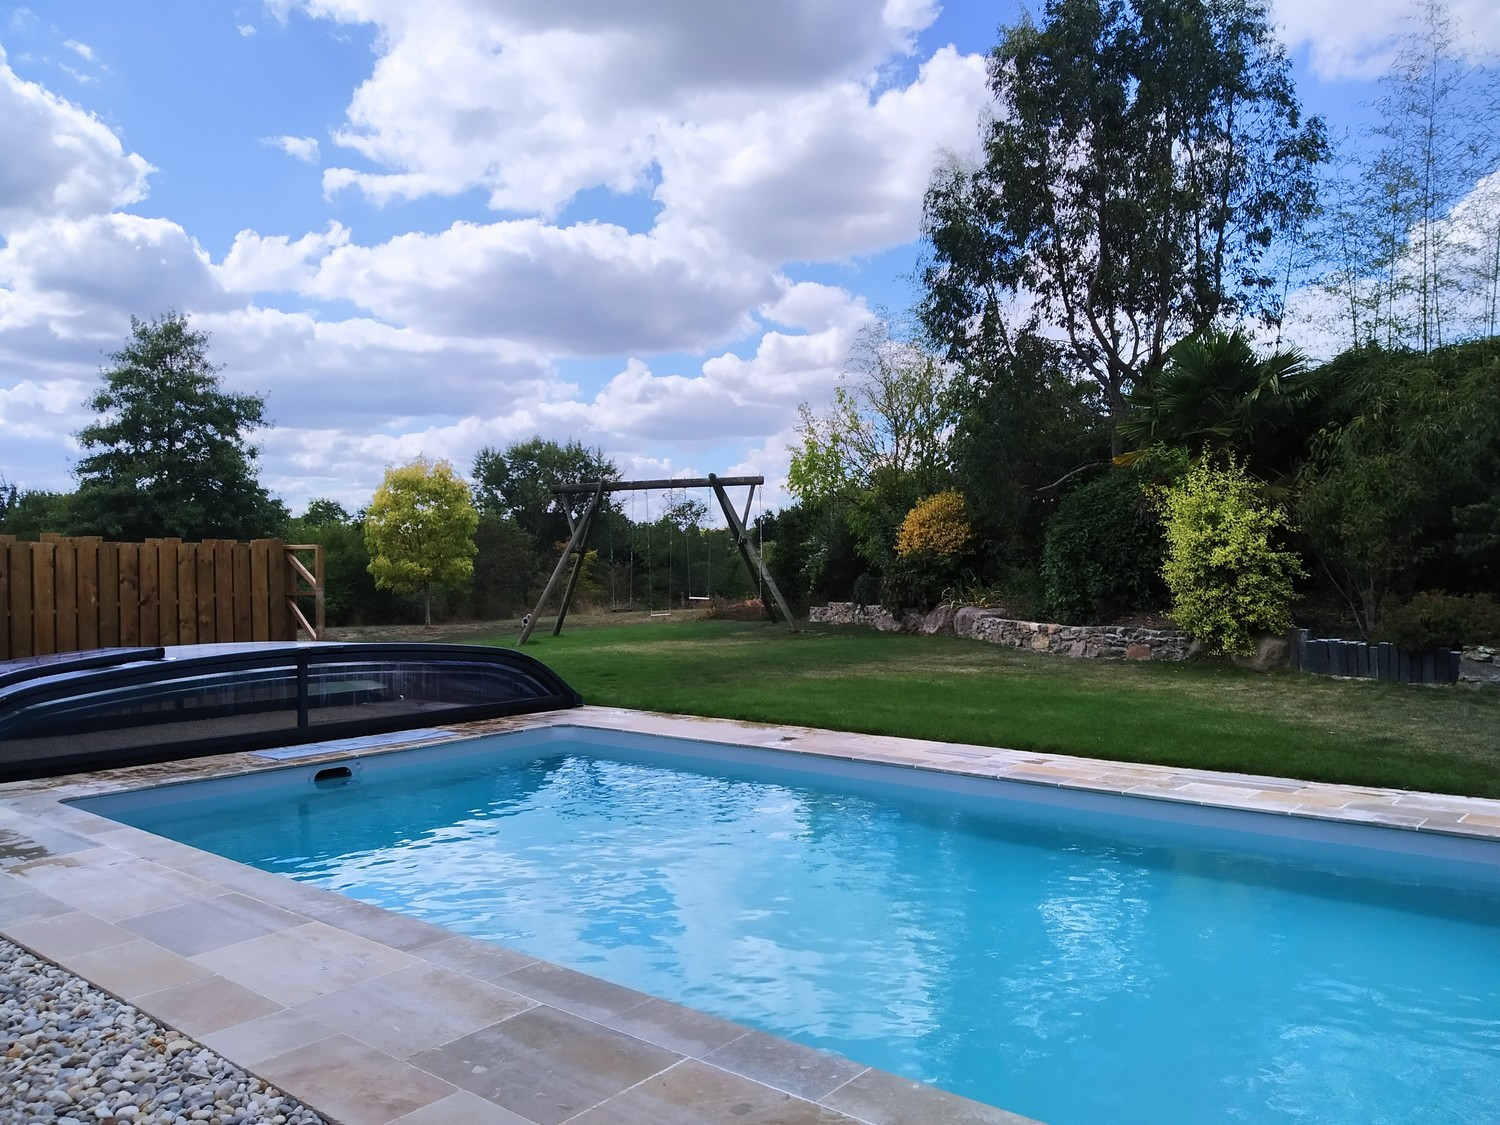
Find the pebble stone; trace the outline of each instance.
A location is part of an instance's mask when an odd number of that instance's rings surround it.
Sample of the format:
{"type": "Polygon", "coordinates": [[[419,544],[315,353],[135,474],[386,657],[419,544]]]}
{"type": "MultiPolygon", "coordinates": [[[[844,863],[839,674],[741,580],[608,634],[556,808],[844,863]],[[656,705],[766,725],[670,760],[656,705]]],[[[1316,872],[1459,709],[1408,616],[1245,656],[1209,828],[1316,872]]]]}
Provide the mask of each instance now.
{"type": "Polygon", "coordinates": [[[0,937],[0,1119],[0,1125],[95,1125],[112,1122],[144,1125],[326,1125],[318,1114],[190,1039],[168,1028],[65,970],[0,937]]]}

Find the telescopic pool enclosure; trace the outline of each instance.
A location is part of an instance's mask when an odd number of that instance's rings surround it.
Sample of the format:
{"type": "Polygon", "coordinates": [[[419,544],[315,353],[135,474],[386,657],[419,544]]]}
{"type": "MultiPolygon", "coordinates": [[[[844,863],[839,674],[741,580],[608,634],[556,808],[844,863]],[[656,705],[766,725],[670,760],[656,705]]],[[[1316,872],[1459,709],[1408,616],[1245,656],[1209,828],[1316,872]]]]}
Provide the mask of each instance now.
{"type": "Polygon", "coordinates": [[[580,696],[545,665],[521,652],[481,646],[426,643],[265,643],[103,649],[0,662],[0,782],[242,750],[252,750],[579,706],[580,696]]]}

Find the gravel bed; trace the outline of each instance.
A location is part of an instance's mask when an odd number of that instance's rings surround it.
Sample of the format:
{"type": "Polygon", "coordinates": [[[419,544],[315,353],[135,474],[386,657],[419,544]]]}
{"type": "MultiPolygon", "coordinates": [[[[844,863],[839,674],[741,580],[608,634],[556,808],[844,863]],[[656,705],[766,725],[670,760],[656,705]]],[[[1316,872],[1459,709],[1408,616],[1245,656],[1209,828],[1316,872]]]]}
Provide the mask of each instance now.
{"type": "Polygon", "coordinates": [[[7,1125],[98,1125],[104,1121],[146,1125],[325,1125],[322,1117],[208,1049],[170,1029],[65,970],[0,937],[0,1042],[6,1049],[0,1057],[0,1123],[7,1125]]]}

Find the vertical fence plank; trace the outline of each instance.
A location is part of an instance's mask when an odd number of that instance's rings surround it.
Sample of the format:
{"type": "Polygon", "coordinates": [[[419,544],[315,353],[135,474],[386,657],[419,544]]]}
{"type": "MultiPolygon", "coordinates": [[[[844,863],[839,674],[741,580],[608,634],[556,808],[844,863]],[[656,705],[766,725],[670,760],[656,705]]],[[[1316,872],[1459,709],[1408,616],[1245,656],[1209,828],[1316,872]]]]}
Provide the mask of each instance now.
{"type": "Polygon", "coordinates": [[[9,655],[14,658],[34,655],[34,621],[32,575],[32,553],[30,544],[12,542],[10,551],[9,655]]]}
{"type": "Polygon", "coordinates": [[[252,632],[252,640],[263,641],[272,639],[270,631],[270,601],[272,590],[270,583],[270,540],[252,540],[251,545],[251,587],[250,591],[252,632]]]}
{"type": "Polygon", "coordinates": [[[179,644],[177,607],[178,595],[178,571],[177,562],[180,539],[157,539],[156,544],[158,562],[157,566],[158,598],[157,602],[159,643],[166,646],[179,644]]]}
{"type": "Polygon", "coordinates": [[[158,603],[161,595],[159,578],[160,560],[160,540],[149,539],[140,546],[139,587],[139,643],[144,646],[155,646],[163,643],[158,603]]]}
{"type": "Polygon", "coordinates": [[[197,548],[192,544],[177,544],[177,595],[174,608],[176,618],[177,644],[198,644],[197,627],[197,567],[196,562],[197,548]]]}
{"type": "Polygon", "coordinates": [[[141,588],[140,584],[141,548],[138,543],[116,544],[116,563],[118,574],[118,639],[121,646],[134,647],[144,643],[141,638],[140,621],[141,588]]]}
{"type": "Polygon", "coordinates": [[[100,647],[100,603],[99,558],[101,540],[97,537],[81,537],[74,540],[76,547],[77,615],[77,644],[79,649],[86,650],[100,647]]]}
{"type": "Polygon", "coordinates": [[[234,630],[233,541],[221,540],[214,541],[213,558],[214,582],[213,602],[215,619],[214,633],[216,641],[227,642],[236,639],[234,630]]]}
{"type": "Polygon", "coordinates": [[[214,580],[214,548],[211,542],[203,542],[196,547],[196,595],[195,612],[197,641],[201,644],[216,641],[214,602],[215,585],[214,580]]]}
{"type": "Polygon", "coordinates": [[[34,611],[32,626],[32,655],[46,655],[56,652],[56,632],[53,608],[55,601],[55,547],[53,541],[30,543],[32,596],[34,611]]]}
{"type": "Polygon", "coordinates": [[[99,646],[107,648],[120,645],[120,626],[121,578],[119,566],[119,543],[100,542],[97,551],[97,582],[99,603],[97,609],[99,646]]]}
{"type": "Polygon", "coordinates": [[[270,540],[270,573],[269,577],[271,600],[269,608],[271,639],[281,641],[297,640],[297,632],[287,601],[294,591],[295,574],[288,564],[284,540],[270,540]]]}
{"type": "Polygon", "coordinates": [[[53,553],[53,652],[75,651],[78,647],[78,615],[77,546],[75,541],[58,537],[47,542],[53,553]]]}
{"type": "Polygon", "coordinates": [[[233,551],[234,626],[233,640],[246,641],[253,639],[253,622],[251,592],[252,587],[251,570],[251,552],[248,544],[236,542],[233,551]]]}

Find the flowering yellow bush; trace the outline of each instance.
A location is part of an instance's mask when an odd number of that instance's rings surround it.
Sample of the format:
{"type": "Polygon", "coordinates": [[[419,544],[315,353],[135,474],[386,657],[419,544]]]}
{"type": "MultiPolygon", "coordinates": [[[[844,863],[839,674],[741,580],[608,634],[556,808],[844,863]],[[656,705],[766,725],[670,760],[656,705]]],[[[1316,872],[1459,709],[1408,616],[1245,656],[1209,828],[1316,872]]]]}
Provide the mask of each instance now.
{"type": "Polygon", "coordinates": [[[949,489],[919,501],[907,514],[897,537],[896,550],[903,558],[918,551],[946,558],[958,555],[966,549],[972,536],[964,497],[955,490],[949,489]]]}

